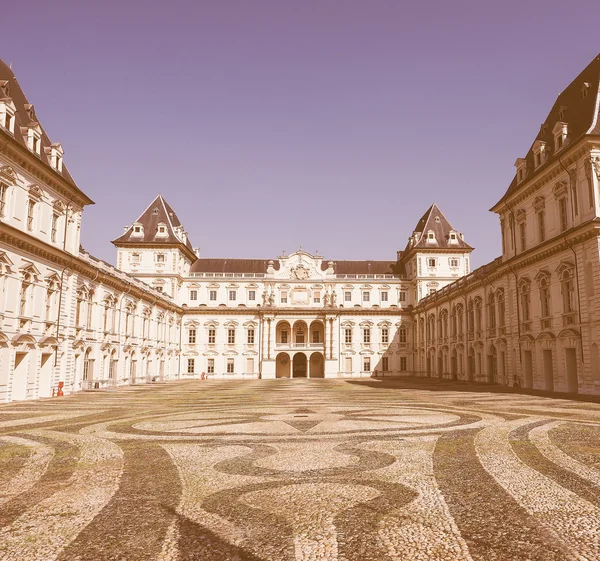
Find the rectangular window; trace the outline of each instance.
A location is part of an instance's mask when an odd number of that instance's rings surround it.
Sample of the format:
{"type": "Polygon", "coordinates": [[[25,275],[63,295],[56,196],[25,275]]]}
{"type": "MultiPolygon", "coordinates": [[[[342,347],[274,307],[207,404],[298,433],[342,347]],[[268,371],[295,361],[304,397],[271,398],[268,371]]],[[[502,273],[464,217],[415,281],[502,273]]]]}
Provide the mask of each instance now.
{"type": "Polygon", "coordinates": [[[363,297],[363,302],[369,302],[370,300],[370,293],[367,291],[363,291],[362,295],[363,297]]]}
{"type": "Polygon", "coordinates": [[[6,199],[7,189],[7,185],[3,183],[0,183],[0,217],[5,217],[6,199]]]}
{"type": "Polygon", "coordinates": [[[211,301],[213,302],[217,300],[217,291],[215,290],[210,290],[209,293],[209,301],[211,301]]]}
{"type": "Polygon", "coordinates": [[[190,290],[190,301],[197,301],[198,297],[198,291],[196,290],[190,290]]]}
{"type": "Polygon", "coordinates": [[[427,263],[428,261],[428,267],[433,268],[437,267],[436,266],[436,259],[434,258],[428,258],[427,263]]]}
{"type": "Polygon", "coordinates": [[[320,341],[320,333],[318,330],[314,330],[312,334],[313,335],[312,340],[313,343],[319,343],[320,341]]]}
{"type": "Polygon", "coordinates": [[[281,294],[281,303],[287,303],[288,301],[288,295],[287,291],[282,291],[281,294]]]}
{"type": "Polygon", "coordinates": [[[247,334],[247,340],[248,344],[254,344],[255,342],[255,330],[253,329],[248,329],[247,334]]]}
{"type": "Polygon", "coordinates": [[[57,230],[58,218],[58,214],[54,213],[53,213],[52,217],[51,232],[51,241],[56,244],[57,238],[57,230]]]}
{"type": "Polygon", "coordinates": [[[229,301],[236,301],[237,295],[236,291],[234,290],[229,290],[229,301]]]}
{"type": "Polygon", "coordinates": [[[195,344],[196,342],[196,329],[194,328],[190,328],[188,334],[188,342],[191,344],[195,344]]]}
{"type": "Polygon", "coordinates": [[[519,225],[520,237],[521,251],[525,251],[526,249],[526,223],[522,221],[519,225]]]}
{"type": "Polygon", "coordinates": [[[371,361],[370,357],[363,357],[363,371],[366,372],[370,372],[371,370],[371,361]]]}
{"type": "Polygon", "coordinates": [[[352,329],[350,328],[345,328],[345,343],[350,344],[352,343],[352,329]]]}
{"type": "Polygon", "coordinates": [[[254,290],[250,290],[248,293],[248,300],[251,301],[255,301],[256,299],[256,293],[254,290]]]}
{"type": "Polygon", "coordinates": [[[228,358],[227,361],[227,373],[234,373],[234,359],[232,358],[228,358]]]}
{"type": "Polygon", "coordinates": [[[568,227],[567,210],[567,202],[566,198],[562,198],[558,200],[559,208],[559,215],[560,225],[561,231],[566,231],[568,227]]]}
{"type": "Polygon", "coordinates": [[[352,371],[352,364],[353,360],[352,357],[345,357],[345,373],[351,373],[352,371]]]}
{"type": "Polygon", "coordinates": [[[459,266],[459,262],[458,258],[451,258],[450,261],[450,267],[453,268],[458,268],[459,266]]]}
{"type": "Polygon", "coordinates": [[[386,344],[389,343],[389,330],[387,327],[383,327],[381,331],[381,341],[386,344]]]}
{"type": "Polygon", "coordinates": [[[407,298],[407,292],[403,290],[402,289],[399,293],[399,301],[402,302],[406,302],[407,298]]]}
{"type": "Polygon", "coordinates": [[[352,300],[352,292],[350,291],[345,291],[344,294],[344,301],[347,302],[351,302],[352,300]]]}
{"type": "Polygon", "coordinates": [[[400,357],[400,371],[403,371],[401,372],[407,371],[407,357],[400,357]]]}
{"type": "Polygon", "coordinates": [[[36,202],[30,199],[28,203],[27,225],[27,230],[32,231],[33,229],[34,221],[35,203],[36,202]]]}
{"type": "Polygon", "coordinates": [[[160,253],[156,255],[156,259],[157,263],[165,263],[166,259],[166,258],[165,254],[160,253]]]}
{"type": "Polygon", "coordinates": [[[216,331],[214,328],[210,328],[208,331],[208,343],[211,344],[215,344],[216,340],[216,331]]]}
{"type": "Polygon", "coordinates": [[[382,371],[387,372],[389,371],[389,361],[388,357],[384,357],[386,356],[382,357],[381,366],[382,364],[382,371]]]}
{"type": "Polygon", "coordinates": [[[136,264],[140,263],[140,254],[136,253],[132,253],[130,257],[132,263],[136,264]]]}
{"type": "Polygon", "coordinates": [[[287,344],[288,342],[288,332],[284,330],[282,331],[281,332],[281,343],[287,344]]]}
{"type": "Polygon", "coordinates": [[[228,329],[228,344],[234,344],[235,342],[235,329],[228,329]]]}
{"type": "Polygon", "coordinates": [[[247,358],[246,365],[246,373],[253,374],[254,372],[254,358],[247,358]]]}
{"type": "Polygon", "coordinates": [[[539,211],[537,215],[538,221],[538,233],[539,241],[541,242],[545,241],[545,211],[541,210],[542,211],[539,211]]]}
{"type": "Polygon", "coordinates": [[[214,373],[215,369],[214,368],[214,360],[213,358],[209,358],[207,361],[207,373],[211,373],[210,374],[214,373]]]}
{"type": "Polygon", "coordinates": [[[320,303],[321,300],[320,291],[315,291],[314,293],[313,300],[314,298],[314,303],[320,303]]]}
{"type": "Polygon", "coordinates": [[[370,328],[364,328],[363,331],[363,343],[367,344],[371,342],[371,332],[370,328]]]}
{"type": "Polygon", "coordinates": [[[386,291],[382,291],[381,294],[381,301],[383,302],[387,302],[388,300],[388,292],[386,291]]]}
{"type": "Polygon", "coordinates": [[[195,369],[195,359],[193,358],[188,358],[187,361],[187,373],[194,373],[195,369]]]}

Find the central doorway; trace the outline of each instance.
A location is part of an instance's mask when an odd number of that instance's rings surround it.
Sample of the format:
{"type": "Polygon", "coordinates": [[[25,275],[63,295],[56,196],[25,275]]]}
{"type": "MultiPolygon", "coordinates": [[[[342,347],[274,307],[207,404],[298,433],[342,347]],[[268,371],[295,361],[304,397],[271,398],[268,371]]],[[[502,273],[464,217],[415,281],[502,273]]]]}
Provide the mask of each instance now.
{"type": "Polygon", "coordinates": [[[303,353],[296,353],[293,358],[293,378],[307,377],[307,356],[303,353]]]}

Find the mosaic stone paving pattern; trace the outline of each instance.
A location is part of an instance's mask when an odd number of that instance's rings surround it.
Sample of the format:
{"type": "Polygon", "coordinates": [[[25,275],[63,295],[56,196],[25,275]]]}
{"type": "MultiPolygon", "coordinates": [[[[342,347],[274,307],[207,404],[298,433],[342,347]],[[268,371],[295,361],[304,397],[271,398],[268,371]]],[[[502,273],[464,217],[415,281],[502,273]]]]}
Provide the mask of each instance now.
{"type": "Polygon", "coordinates": [[[430,388],[423,381],[259,380],[255,381],[188,381],[80,394],[64,398],[0,406],[0,561],[153,560],[260,561],[500,560],[515,561],[600,560],[600,404],[489,391],[484,388],[448,384],[430,388]]]}

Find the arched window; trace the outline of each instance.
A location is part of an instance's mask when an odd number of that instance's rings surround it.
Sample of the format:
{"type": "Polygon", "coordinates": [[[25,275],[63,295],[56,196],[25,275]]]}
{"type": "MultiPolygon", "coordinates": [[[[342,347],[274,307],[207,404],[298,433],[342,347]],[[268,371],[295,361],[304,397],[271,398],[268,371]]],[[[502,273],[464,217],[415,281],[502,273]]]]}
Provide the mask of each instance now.
{"type": "Polygon", "coordinates": [[[519,291],[520,289],[521,314],[521,318],[523,322],[527,322],[531,320],[530,297],[530,281],[526,280],[521,281],[519,291]]]}
{"type": "Polygon", "coordinates": [[[467,332],[469,333],[473,333],[475,326],[474,303],[472,299],[470,299],[468,303],[467,314],[467,332]]]}
{"type": "Polygon", "coordinates": [[[457,332],[459,336],[462,336],[464,331],[463,324],[463,319],[464,313],[463,306],[458,304],[457,309],[457,332]]]}
{"type": "Polygon", "coordinates": [[[496,298],[498,305],[498,323],[499,327],[503,330],[506,324],[506,316],[505,297],[503,289],[499,289],[496,294],[496,298]]]}
{"type": "Polygon", "coordinates": [[[540,278],[539,283],[540,302],[541,310],[541,317],[546,318],[550,317],[551,313],[550,300],[550,284],[549,279],[546,275],[540,278]]]}
{"type": "Polygon", "coordinates": [[[560,276],[563,301],[563,313],[567,314],[575,311],[575,297],[573,273],[573,269],[564,269],[560,276]]]}
{"type": "Polygon", "coordinates": [[[47,282],[46,294],[45,317],[45,321],[52,321],[54,317],[57,308],[57,304],[58,290],[59,286],[58,279],[54,278],[50,278],[47,282]]]}
{"type": "Polygon", "coordinates": [[[21,284],[20,298],[19,307],[19,315],[27,317],[29,310],[29,303],[31,299],[31,294],[33,286],[33,275],[29,272],[23,272],[23,278],[21,284]]]}
{"type": "Polygon", "coordinates": [[[474,300],[475,312],[475,328],[477,333],[480,334],[482,329],[482,299],[478,297],[474,300]]]}
{"type": "Polygon", "coordinates": [[[488,305],[488,321],[490,329],[495,330],[496,328],[496,298],[494,292],[491,292],[489,296],[488,305]]]}

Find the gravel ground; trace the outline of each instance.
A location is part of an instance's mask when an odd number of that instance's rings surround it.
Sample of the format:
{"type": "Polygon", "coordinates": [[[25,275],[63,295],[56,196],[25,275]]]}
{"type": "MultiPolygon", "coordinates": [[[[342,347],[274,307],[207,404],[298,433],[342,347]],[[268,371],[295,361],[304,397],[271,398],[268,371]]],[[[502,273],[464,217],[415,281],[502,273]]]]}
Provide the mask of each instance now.
{"type": "Polygon", "coordinates": [[[174,561],[323,561],[519,561],[600,560],[600,404],[507,392],[462,384],[427,385],[426,381],[254,380],[250,381],[187,381],[82,393],[64,398],[0,406],[0,561],[134,561],[141,560],[174,561]]]}

